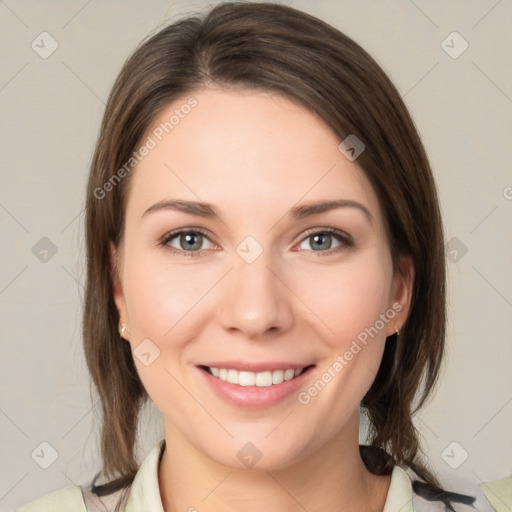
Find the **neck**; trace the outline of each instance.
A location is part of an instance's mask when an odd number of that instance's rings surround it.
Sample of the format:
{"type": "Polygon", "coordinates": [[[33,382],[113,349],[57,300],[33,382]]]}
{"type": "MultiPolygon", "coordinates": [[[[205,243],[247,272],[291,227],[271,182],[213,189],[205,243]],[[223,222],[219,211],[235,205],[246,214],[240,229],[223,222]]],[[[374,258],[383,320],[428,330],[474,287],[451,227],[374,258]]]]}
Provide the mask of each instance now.
{"type": "Polygon", "coordinates": [[[344,431],[313,453],[302,458],[284,469],[274,470],[242,470],[221,465],[197,450],[172,426],[166,425],[165,430],[166,447],[158,471],[161,498],[165,512],[197,511],[204,512],[232,512],[242,510],[249,512],[296,512],[328,510],[335,511],[382,512],[390,483],[390,476],[375,476],[367,470],[359,454],[358,433],[358,417],[349,429],[351,436],[344,431]]]}

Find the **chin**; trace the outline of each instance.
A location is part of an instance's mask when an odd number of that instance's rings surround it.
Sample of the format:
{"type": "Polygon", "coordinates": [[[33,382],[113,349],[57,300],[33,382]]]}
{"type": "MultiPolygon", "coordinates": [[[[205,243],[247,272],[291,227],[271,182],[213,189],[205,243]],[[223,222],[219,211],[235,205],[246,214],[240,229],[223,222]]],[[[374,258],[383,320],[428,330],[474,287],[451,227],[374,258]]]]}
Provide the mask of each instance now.
{"type": "Polygon", "coordinates": [[[216,445],[221,449],[214,452],[209,451],[205,454],[220,464],[238,471],[242,470],[253,471],[278,471],[286,469],[298,462],[305,457],[305,447],[303,442],[298,441],[293,445],[293,440],[288,437],[288,443],[284,444],[281,439],[271,440],[262,438],[261,433],[257,439],[253,437],[254,441],[250,441],[251,436],[237,436],[228,446],[216,445]]]}

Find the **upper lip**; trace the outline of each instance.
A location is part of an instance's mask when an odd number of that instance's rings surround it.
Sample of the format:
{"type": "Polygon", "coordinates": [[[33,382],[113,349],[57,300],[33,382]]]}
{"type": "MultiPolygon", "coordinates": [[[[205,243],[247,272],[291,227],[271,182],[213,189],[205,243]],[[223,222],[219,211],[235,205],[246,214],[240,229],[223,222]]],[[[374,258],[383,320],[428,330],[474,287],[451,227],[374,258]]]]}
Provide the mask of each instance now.
{"type": "Polygon", "coordinates": [[[267,371],[271,371],[291,369],[301,369],[312,365],[312,363],[307,363],[303,364],[301,363],[277,361],[270,362],[224,361],[217,361],[209,363],[200,366],[229,369],[234,369],[238,371],[247,371],[255,373],[267,371]]]}

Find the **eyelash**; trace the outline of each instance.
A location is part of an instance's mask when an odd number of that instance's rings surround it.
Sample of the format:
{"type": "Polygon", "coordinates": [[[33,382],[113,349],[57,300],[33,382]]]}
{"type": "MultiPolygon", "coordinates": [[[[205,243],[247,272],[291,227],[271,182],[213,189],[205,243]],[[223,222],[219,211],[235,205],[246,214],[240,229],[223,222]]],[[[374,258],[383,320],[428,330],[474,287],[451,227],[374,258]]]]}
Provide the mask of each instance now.
{"type": "MultiPolygon", "coordinates": [[[[354,244],[350,236],[341,231],[331,228],[325,228],[323,229],[318,229],[306,232],[300,243],[309,238],[317,234],[331,234],[341,245],[333,249],[330,249],[326,251],[310,251],[317,254],[315,256],[322,256],[331,255],[353,247],[354,244]]],[[[169,242],[178,236],[184,234],[195,234],[199,233],[209,239],[208,234],[203,228],[187,228],[170,232],[164,235],[159,241],[158,245],[161,247],[166,247],[174,253],[188,257],[195,257],[202,256],[204,250],[196,251],[183,251],[170,246],[169,242]]]]}

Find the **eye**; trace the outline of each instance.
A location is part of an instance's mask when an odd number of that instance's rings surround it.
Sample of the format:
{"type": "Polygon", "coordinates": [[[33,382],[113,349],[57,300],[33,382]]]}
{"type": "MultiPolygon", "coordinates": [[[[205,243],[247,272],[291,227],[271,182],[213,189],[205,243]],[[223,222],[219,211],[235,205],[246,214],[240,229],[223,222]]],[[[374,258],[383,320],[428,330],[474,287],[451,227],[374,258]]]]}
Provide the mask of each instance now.
{"type": "Polygon", "coordinates": [[[207,240],[211,242],[207,236],[207,232],[199,228],[190,228],[179,230],[166,234],[160,241],[160,245],[169,247],[171,251],[186,256],[200,256],[203,250],[207,250],[203,246],[204,241],[207,240]]]}
{"type": "MultiPolygon", "coordinates": [[[[345,250],[353,246],[353,242],[350,236],[341,231],[330,228],[313,231],[308,233],[299,246],[301,250],[310,250],[314,252],[319,256],[328,255],[345,250]],[[307,241],[311,249],[300,247],[307,241]],[[334,238],[338,245],[333,248],[332,242],[334,238]]],[[[177,230],[167,234],[160,240],[159,245],[163,247],[167,247],[174,253],[190,257],[201,256],[203,251],[207,249],[203,247],[203,242],[208,241],[215,246],[208,237],[207,232],[200,228],[188,228],[186,229],[177,230]]]]}
{"type": "Polygon", "coordinates": [[[300,245],[303,245],[307,241],[311,249],[306,248],[306,250],[311,250],[314,252],[319,253],[318,256],[327,255],[345,250],[353,246],[353,241],[348,235],[341,231],[329,228],[326,229],[309,232],[300,245]],[[332,247],[333,237],[339,244],[333,248],[332,247]]]}

